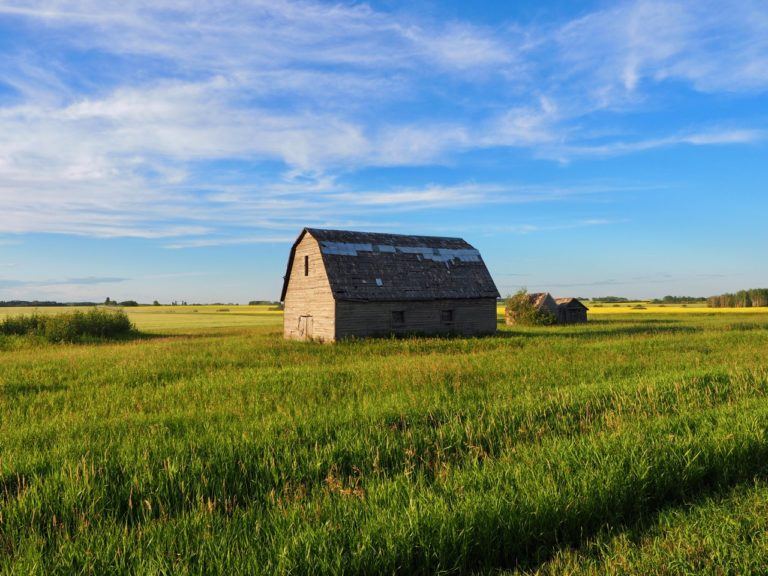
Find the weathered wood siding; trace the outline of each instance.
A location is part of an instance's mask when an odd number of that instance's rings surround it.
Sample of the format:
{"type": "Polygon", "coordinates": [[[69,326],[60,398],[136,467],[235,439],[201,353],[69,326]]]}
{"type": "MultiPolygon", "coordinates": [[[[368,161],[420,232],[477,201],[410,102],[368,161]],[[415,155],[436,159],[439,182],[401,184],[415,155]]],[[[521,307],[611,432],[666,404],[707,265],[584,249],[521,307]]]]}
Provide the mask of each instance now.
{"type": "Polygon", "coordinates": [[[414,333],[433,334],[446,334],[450,333],[471,335],[495,333],[497,317],[495,297],[475,299],[420,301],[368,302],[338,301],[336,305],[336,339],[377,335],[414,333]],[[393,312],[403,312],[404,323],[400,324],[393,322],[393,312]],[[453,310],[453,321],[447,322],[442,319],[442,311],[453,310]]]}
{"type": "Polygon", "coordinates": [[[559,314],[559,309],[558,305],[554,299],[548,293],[543,301],[539,306],[539,308],[541,311],[549,313],[557,318],[559,314]]]}
{"type": "Polygon", "coordinates": [[[284,337],[291,339],[314,339],[332,342],[335,338],[335,319],[336,305],[325,269],[318,242],[309,234],[305,234],[301,242],[297,245],[292,265],[284,303],[284,337]],[[300,328],[300,323],[306,326],[311,324],[310,334],[303,334],[300,328]],[[305,256],[308,257],[308,275],[305,277],[305,256]],[[301,320],[302,316],[311,318],[311,320],[301,320]]]}
{"type": "Polygon", "coordinates": [[[559,312],[559,322],[563,324],[570,324],[587,323],[587,310],[580,306],[575,305],[573,306],[561,305],[559,312]]]}

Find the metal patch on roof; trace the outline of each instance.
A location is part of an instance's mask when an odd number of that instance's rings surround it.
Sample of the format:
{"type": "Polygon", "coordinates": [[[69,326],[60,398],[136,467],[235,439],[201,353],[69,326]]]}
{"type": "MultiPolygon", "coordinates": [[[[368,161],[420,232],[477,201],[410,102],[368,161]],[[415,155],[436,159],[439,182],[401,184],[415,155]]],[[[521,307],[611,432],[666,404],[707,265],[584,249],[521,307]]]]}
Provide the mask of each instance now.
{"type": "Polygon", "coordinates": [[[479,251],[475,249],[461,249],[435,248],[420,246],[412,246],[402,247],[398,246],[396,250],[410,254],[416,254],[425,259],[441,262],[445,262],[457,259],[464,262],[481,262],[479,251]]]}
{"type": "Polygon", "coordinates": [[[320,242],[323,254],[336,255],[357,256],[358,252],[361,251],[372,252],[373,248],[371,244],[348,243],[327,241],[322,241],[320,242]]]}
{"type": "Polygon", "coordinates": [[[459,260],[465,262],[481,262],[480,254],[476,249],[468,248],[439,248],[424,246],[396,246],[381,244],[373,245],[369,243],[353,243],[326,241],[320,241],[322,252],[329,255],[357,256],[359,252],[370,252],[414,254],[421,258],[441,262],[447,262],[453,260],[459,260]]]}

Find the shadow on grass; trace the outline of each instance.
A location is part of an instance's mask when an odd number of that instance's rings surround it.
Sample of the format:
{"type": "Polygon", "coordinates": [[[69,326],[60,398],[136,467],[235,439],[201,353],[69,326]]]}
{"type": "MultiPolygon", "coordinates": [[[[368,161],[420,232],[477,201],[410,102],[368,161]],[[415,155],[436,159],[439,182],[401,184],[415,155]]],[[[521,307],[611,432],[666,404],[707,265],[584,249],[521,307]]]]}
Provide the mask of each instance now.
{"type": "Polygon", "coordinates": [[[683,334],[689,334],[701,332],[701,328],[689,326],[654,325],[650,326],[640,325],[636,326],[618,326],[614,328],[608,328],[592,329],[588,328],[576,329],[551,328],[545,327],[528,330],[512,329],[499,330],[493,337],[500,338],[561,339],[596,339],[608,337],[639,336],[649,336],[683,334]]]}
{"type": "Polygon", "coordinates": [[[638,319],[634,318],[608,319],[601,318],[599,319],[590,319],[586,325],[613,325],[622,324],[645,325],[661,325],[678,324],[682,322],[682,319],[660,319],[656,318],[638,319]]]}
{"type": "Polygon", "coordinates": [[[44,465],[39,465],[30,469],[13,474],[0,475],[0,502],[8,502],[21,496],[29,487],[37,476],[44,476],[50,473],[52,467],[44,465]]]}
{"type": "Polygon", "coordinates": [[[535,573],[540,571],[561,552],[576,552],[590,559],[599,565],[602,560],[601,547],[592,548],[591,543],[598,538],[614,538],[623,534],[633,545],[640,545],[648,534],[658,529],[659,520],[665,514],[676,510],[685,511],[714,500],[723,501],[734,495],[737,490],[754,485],[757,480],[768,480],[768,472],[763,469],[753,474],[749,474],[718,484],[703,484],[700,490],[692,494],[676,496],[654,503],[646,510],[633,512],[621,521],[613,523],[608,521],[591,529],[585,528],[579,538],[565,538],[555,544],[541,546],[529,557],[518,558],[514,563],[503,562],[498,566],[492,568],[493,573],[503,570],[517,569],[535,573]]]}
{"type": "Polygon", "coordinates": [[[36,384],[13,383],[0,386],[0,396],[4,395],[13,398],[17,398],[39,393],[45,393],[62,391],[67,389],[67,386],[60,384],[36,384]]]}
{"type": "Polygon", "coordinates": [[[163,337],[161,334],[142,332],[135,330],[128,333],[109,336],[82,336],[74,340],[56,341],[49,340],[43,337],[29,337],[42,344],[53,345],[67,344],[74,345],[110,345],[114,344],[156,340],[163,337]]]}
{"type": "Polygon", "coordinates": [[[37,335],[23,335],[8,337],[14,339],[14,346],[0,347],[0,352],[33,347],[46,347],[66,345],[103,346],[125,343],[130,343],[147,341],[206,339],[241,334],[243,331],[231,330],[215,330],[217,331],[197,332],[190,333],[184,332],[148,332],[134,331],[125,334],[106,337],[90,336],[85,336],[72,340],[56,341],[37,335]]]}
{"type": "MultiPolygon", "coordinates": [[[[654,336],[698,333],[703,331],[702,328],[690,326],[672,325],[664,323],[645,325],[644,324],[625,326],[606,323],[597,328],[589,325],[524,328],[508,327],[500,323],[496,332],[488,334],[472,334],[450,333],[433,334],[416,332],[387,334],[374,334],[363,337],[352,337],[337,341],[334,346],[351,346],[374,342],[393,342],[402,344],[413,343],[428,347],[431,342],[437,345],[454,342],[458,344],[474,341],[490,343],[496,340],[557,340],[576,339],[591,340],[607,338],[618,338],[630,336],[654,336]]],[[[319,342],[305,341],[290,342],[295,346],[317,345],[319,349],[327,349],[326,345],[319,342]]]]}

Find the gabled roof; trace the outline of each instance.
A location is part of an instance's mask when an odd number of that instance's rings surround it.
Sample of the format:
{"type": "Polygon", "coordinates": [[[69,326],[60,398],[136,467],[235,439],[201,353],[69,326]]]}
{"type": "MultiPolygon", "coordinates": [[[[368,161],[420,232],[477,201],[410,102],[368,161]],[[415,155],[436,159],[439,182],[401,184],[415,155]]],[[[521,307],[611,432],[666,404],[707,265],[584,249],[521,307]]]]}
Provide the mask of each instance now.
{"type": "Polygon", "coordinates": [[[550,294],[548,293],[531,293],[527,295],[530,302],[534,307],[539,308],[544,304],[550,294]]]}
{"type": "Polygon", "coordinates": [[[572,306],[580,307],[588,311],[588,308],[581,301],[575,298],[558,298],[555,300],[558,306],[565,306],[567,307],[572,306]]]}
{"type": "Polygon", "coordinates": [[[317,240],[334,297],[338,300],[373,301],[498,298],[499,293],[478,251],[462,239],[456,238],[387,234],[304,228],[292,248],[280,300],[285,298],[296,247],[305,235],[309,234],[317,240]]]}

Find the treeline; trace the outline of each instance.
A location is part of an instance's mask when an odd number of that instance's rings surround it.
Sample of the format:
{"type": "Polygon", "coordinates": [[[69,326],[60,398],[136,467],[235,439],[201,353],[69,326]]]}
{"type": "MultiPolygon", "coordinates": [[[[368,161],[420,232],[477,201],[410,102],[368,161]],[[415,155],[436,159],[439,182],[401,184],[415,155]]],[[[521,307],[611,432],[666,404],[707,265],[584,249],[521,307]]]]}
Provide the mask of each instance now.
{"type": "Polygon", "coordinates": [[[739,308],[746,307],[764,307],[768,306],[768,289],[751,289],[747,290],[742,290],[735,293],[728,293],[716,296],[708,297],[707,302],[708,306],[714,308],[728,308],[735,307],[739,308]]]}
{"type": "Polygon", "coordinates": [[[675,296],[668,295],[660,299],[656,299],[652,300],[652,303],[657,304],[690,304],[694,303],[703,302],[708,299],[704,297],[675,296]]]}
{"type": "Polygon", "coordinates": [[[95,306],[98,304],[94,302],[73,302],[63,303],[52,301],[39,301],[35,300],[33,301],[14,300],[10,301],[0,301],[0,307],[52,307],[75,306],[95,306]]]}
{"type": "Polygon", "coordinates": [[[612,303],[625,303],[630,301],[628,298],[615,296],[605,296],[603,297],[595,297],[591,299],[593,302],[612,303]]]}

